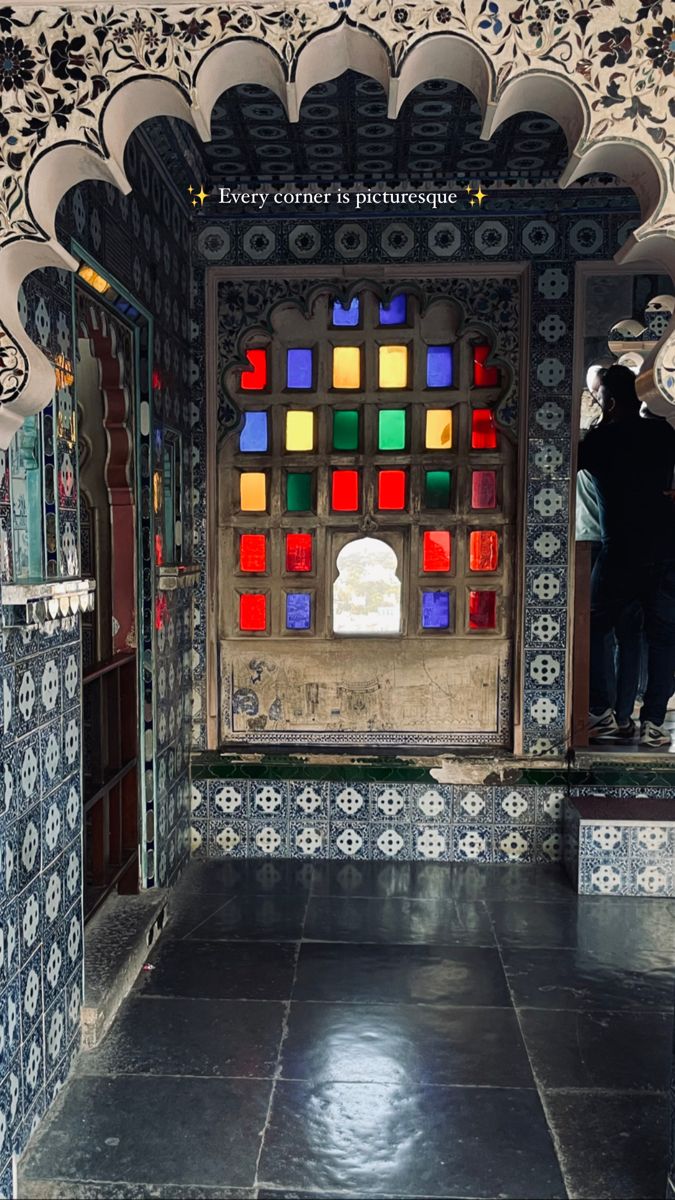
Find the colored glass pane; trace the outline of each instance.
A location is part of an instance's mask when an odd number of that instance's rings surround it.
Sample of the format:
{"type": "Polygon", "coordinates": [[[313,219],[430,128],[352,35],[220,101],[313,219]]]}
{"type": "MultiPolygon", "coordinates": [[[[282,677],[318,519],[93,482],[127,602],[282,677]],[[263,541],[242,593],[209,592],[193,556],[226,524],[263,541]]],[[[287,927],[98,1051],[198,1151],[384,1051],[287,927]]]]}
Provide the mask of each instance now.
{"type": "Polygon", "coordinates": [[[359,477],[357,471],[345,469],[343,470],[334,470],[332,474],[332,508],[336,511],[357,511],[359,507],[359,477]]]}
{"type": "Polygon", "coordinates": [[[428,573],[438,573],[451,571],[451,534],[447,531],[425,531],[423,537],[423,572],[428,573]]]}
{"type": "Polygon", "coordinates": [[[379,386],[385,388],[406,388],[408,379],[408,347],[404,345],[381,345],[379,349],[379,386]]]}
{"type": "Polygon", "coordinates": [[[290,630],[307,630],[311,628],[311,593],[288,593],[286,597],[286,628],[290,630]]]}
{"type": "Polygon", "coordinates": [[[378,416],[378,449],[382,451],[396,451],[405,449],[406,439],[406,410],[380,410],[378,416]]]}
{"type": "Polygon", "coordinates": [[[261,512],[266,511],[266,479],[264,473],[248,472],[240,474],[240,506],[242,511],[261,512]]]}
{"type": "Polygon", "coordinates": [[[245,593],[240,595],[240,617],[239,622],[240,630],[248,632],[263,631],[267,628],[267,596],[262,593],[245,593]]]}
{"type": "Polygon", "coordinates": [[[433,509],[448,508],[450,504],[451,476],[450,471],[425,471],[425,507],[433,509]]]}
{"type": "Polygon", "coordinates": [[[287,350],[287,387],[294,389],[311,389],[313,381],[313,354],[311,348],[295,348],[287,350]]]}
{"type": "Polygon", "coordinates": [[[406,295],[401,293],[392,298],[390,304],[380,303],[379,308],[379,320],[381,325],[401,325],[406,323],[407,317],[407,299],[406,295]]]}
{"type": "Polygon", "coordinates": [[[332,316],[332,325],[338,327],[351,327],[358,326],[360,317],[360,304],[359,300],[356,296],[346,307],[338,300],[333,301],[332,316]]]}
{"type": "Polygon", "coordinates": [[[480,530],[470,532],[469,558],[471,571],[493,571],[497,569],[499,548],[498,543],[498,535],[496,531],[480,530]]]}
{"type": "Polygon", "coordinates": [[[288,472],[286,479],[286,507],[289,512],[306,512],[312,509],[312,477],[310,473],[298,472],[288,472]]]}
{"type": "Polygon", "coordinates": [[[359,415],[357,410],[333,411],[333,451],[353,451],[358,449],[359,441],[359,415]]]}
{"type": "Polygon", "coordinates": [[[422,627],[426,629],[448,629],[450,624],[450,596],[448,591],[422,591],[422,627]]]}
{"type": "Polygon", "coordinates": [[[452,386],[453,376],[453,359],[451,345],[438,345],[427,347],[426,374],[426,383],[428,388],[446,388],[452,386]]]}
{"type": "Polygon", "coordinates": [[[239,448],[241,452],[256,453],[265,453],[268,449],[268,420],[266,412],[258,411],[250,411],[245,414],[244,425],[240,434],[239,448]]]}
{"type": "Polygon", "coordinates": [[[427,449],[449,449],[452,444],[452,413],[450,409],[427,409],[426,416],[425,445],[427,449]]]}
{"type": "Polygon", "coordinates": [[[361,352],[359,347],[337,346],[333,348],[333,387],[337,389],[354,389],[360,387],[361,379],[361,352]]]}
{"type": "Polygon", "coordinates": [[[311,451],[314,446],[314,413],[298,410],[289,410],[286,416],[286,450],[290,452],[298,452],[311,451]]]}
{"type": "Polygon", "coordinates": [[[496,505],[496,471],[472,471],[471,506],[475,509],[494,509],[496,505]]]}
{"type": "Polygon", "coordinates": [[[491,349],[487,343],[481,343],[473,347],[473,378],[475,387],[497,387],[500,383],[500,372],[497,367],[485,365],[491,349]]]}
{"type": "Polygon", "coordinates": [[[382,470],[378,472],[378,508],[382,510],[394,510],[399,511],[404,509],[406,504],[406,471],[398,470],[382,470]]]}
{"type": "Polygon", "coordinates": [[[312,571],[312,535],[308,533],[288,533],[286,537],[286,570],[291,572],[312,571]]]}
{"type": "Polygon", "coordinates": [[[471,591],[469,597],[469,626],[471,630],[492,629],[496,627],[496,592],[487,590],[471,591]]]}
{"type": "Polygon", "coordinates": [[[240,570],[247,572],[264,572],[266,568],[266,538],[264,534],[247,534],[240,534],[240,570]]]}
{"type": "Polygon", "coordinates": [[[472,422],[471,445],[472,449],[495,449],[497,445],[497,433],[492,410],[485,408],[472,410],[472,422]]]}
{"type": "Polygon", "coordinates": [[[241,390],[259,391],[265,389],[267,382],[267,349],[253,349],[246,351],[246,357],[250,365],[249,369],[241,371],[241,390]]]}

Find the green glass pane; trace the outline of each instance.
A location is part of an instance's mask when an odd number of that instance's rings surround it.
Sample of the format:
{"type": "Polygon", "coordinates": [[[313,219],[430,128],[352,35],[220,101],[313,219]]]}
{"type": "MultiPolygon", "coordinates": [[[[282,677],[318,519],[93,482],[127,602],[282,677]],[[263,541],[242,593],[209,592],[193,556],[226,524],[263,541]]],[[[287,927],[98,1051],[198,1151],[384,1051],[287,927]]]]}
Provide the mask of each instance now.
{"type": "Polygon", "coordinates": [[[289,512],[305,512],[312,509],[312,477],[310,473],[303,473],[293,472],[287,474],[286,487],[286,507],[289,512]]]}
{"type": "Polygon", "coordinates": [[[395,451],[405,449],[406,427],[406,415],[405,410],[379,410],[378,447],[380,451],[395,451]]]}
{"type": "Polygon", "coordinates": [[[358,449],[359,440],[358,411],[354,410],[333,412],[333,450],[338,451],[353,451],[358,449]]]}
{"type": "Polygon", "coordinates": [[[430,508],[448,508],[450,501],[451,479],[451,471],[427,471],[425,478],[425,507],[430,508]]]}

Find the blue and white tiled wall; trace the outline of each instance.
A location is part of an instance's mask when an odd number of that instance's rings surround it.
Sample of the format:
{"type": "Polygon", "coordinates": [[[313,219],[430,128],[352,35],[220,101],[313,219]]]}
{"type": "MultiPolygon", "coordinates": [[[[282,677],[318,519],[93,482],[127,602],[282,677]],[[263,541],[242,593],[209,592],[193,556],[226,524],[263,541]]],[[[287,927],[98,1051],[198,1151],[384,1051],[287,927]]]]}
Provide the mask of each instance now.
{"type": "Polygon", "coordinates": [[[558,862],[562,856],[563,793],[560,789],[530,786],[446,785],[432,781],[419,783],[349,781],[192,778],[192,847],[194,856],[227,858],[264,857],[499,862],[558,862]]]}
{"type": "MultiPolygon", "coordinates": [[[[572,799],[565,804],[563,857],[566,869],[579,894],[675,897],[675,801],[673,801],[673,819],[669,821],[602,819],[581,816],[572,799]]],[[[653,795],[671,800],[673,792],[651,790],[653,795]]]]}

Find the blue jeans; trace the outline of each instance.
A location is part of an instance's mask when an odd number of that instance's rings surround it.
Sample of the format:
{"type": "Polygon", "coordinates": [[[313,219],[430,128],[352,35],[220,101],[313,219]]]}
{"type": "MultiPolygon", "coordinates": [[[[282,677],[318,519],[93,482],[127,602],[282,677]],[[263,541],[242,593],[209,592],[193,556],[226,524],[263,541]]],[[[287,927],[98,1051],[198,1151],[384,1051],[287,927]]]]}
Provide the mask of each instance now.
{"type": "Polygon", "coordinates": [[[638,613],[642,614],[648,654],[648,678],[640,718],[661,726],[665,718],[668,701],[674,689],[675,673],[675,561],[641,564],[628,561],[603,546],[593,569],[591,588],[590,708],[593,713],[599,713],[611,707],[615,697],[618,717],[623,724],[629,716],[636,696],[640,673],[641,637],[638,613]],[[615,681],[607,647],[614,630],[624,663],[621,673],[625,678],[615,681]]]}

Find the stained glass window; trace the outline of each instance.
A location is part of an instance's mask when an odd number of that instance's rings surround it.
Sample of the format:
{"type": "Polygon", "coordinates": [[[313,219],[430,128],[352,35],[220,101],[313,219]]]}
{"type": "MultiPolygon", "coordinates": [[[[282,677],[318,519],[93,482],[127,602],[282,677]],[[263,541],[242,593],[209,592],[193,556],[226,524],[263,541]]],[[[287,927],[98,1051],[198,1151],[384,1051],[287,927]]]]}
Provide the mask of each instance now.
{"type": "Polygon", "coordinates": [[[231,602],[227,636],[321,639],[352,634],[421,637],[436,647],[438,640],[510,636],[512,588],[506,531],[512,521],[514,443],[502,433],[495,415],[501,372],[487,361],[495,354],[490,342],[442,321],[437,307],[428,323],[413,292],[403,290],[387,301],[365,288],[347,304],[330,294],[314,303],[310,325],[288,320],[267,344],[246,351],[248,368],[235,373],[234,384],[243,418],[236,435],[223,443],[229,466],[225,520],[235,531],[224,553],[231,602]]]}

